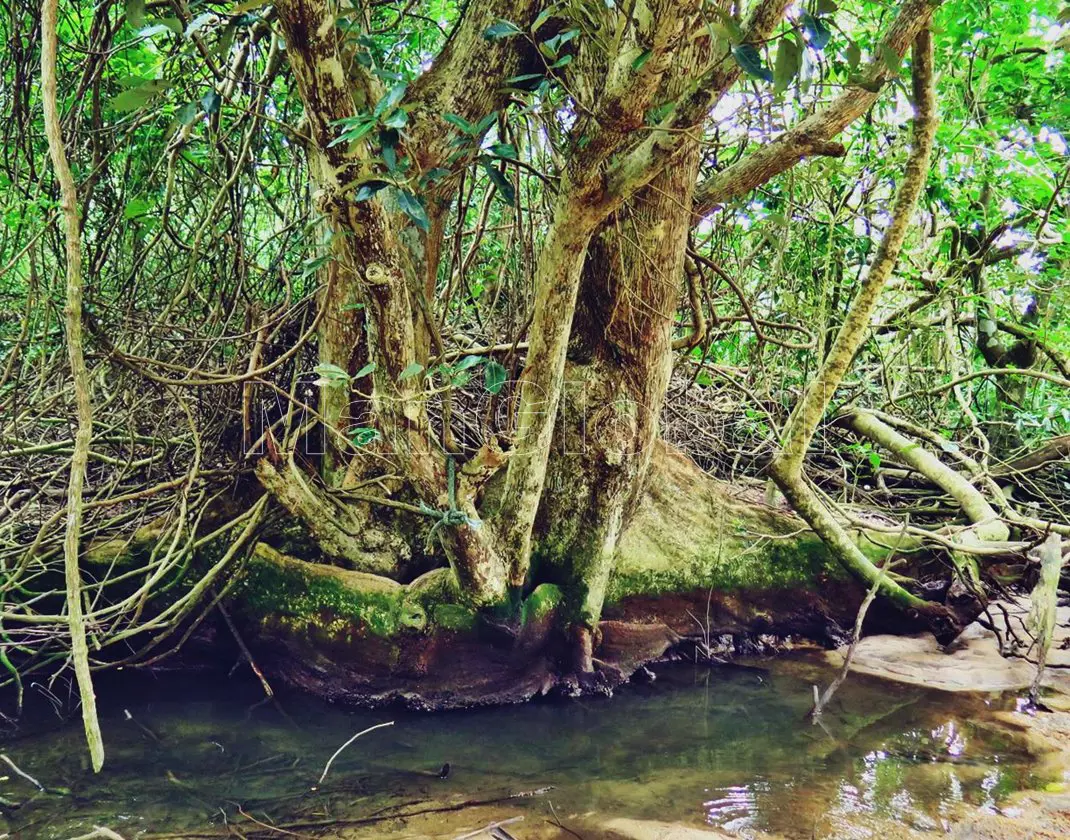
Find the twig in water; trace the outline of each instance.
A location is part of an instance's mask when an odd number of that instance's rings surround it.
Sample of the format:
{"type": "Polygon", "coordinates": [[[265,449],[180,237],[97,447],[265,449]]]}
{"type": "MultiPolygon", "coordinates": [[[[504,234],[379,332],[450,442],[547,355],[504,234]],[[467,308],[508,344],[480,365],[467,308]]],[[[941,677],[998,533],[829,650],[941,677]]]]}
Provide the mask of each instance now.
{"type": "Polygon", "coordinates": [[[381,723],[368,728],[357,733],[344,743],[330,758],[326,764],[322,773],[316,785],[322,784],[327,775],[332,764],[339,754],[347,748],[354,741],[363,735],[380,728],[391,726],[395,723],[392,721],[381,723]]]}
{"type": "MultiPolygon", "coordinates": [[[[847,677],[856,649],[861,637],[862,627],[865,617],[871,604],[875,598],[885,575],[886,565],[881,567],[858,611],[851,641],[841,671],[820,696],[816,684],[814,688],[815,702],[810,714],[812,723],[817,724],[824,709],[847,677]]],[[[899,537],[906,533],[906,523],[899,537]]]]}
{"type": "Polygon", "coordinates": [[[141,723],[132,716],[128,709],[123,710],[124,719],[132,723],[136,726],[153,741],[158,744],[160,743],[160,738],[148,727],[141,723]]]}
{"type": "MultiPolygon", "coordinates": [[[[505,820],[489,824],[475,831],[458,836],[453,840],[469,840],[485,833],[489,833],[504,826],[524,820],[524,816],[517,816],[505,820]]],[[[500,834],[506,837],[510,836],[507,832],[501,831],[500,834]]]]}
{"type": "Polygon", "coordinates": [[[260,682],[266,697],[270,699],[274,697],[273,690],[255,661],[249,649],[239,633],[233,621],[221,602],[216,605],[238,646],[241,653],[260,682]]]}
{"type": "Polygon", "coordinates": [[[36,779],[22,770],[5,754],[0,754],[0,760],[2,760],[9,765],[16,774],[30,782],[41,791],[45,791],[44,786],[36,779]]]}
{"type": "Polygon", "coordinates": [[[296,832],[274,826],[256,819],[238,806],[238,811],[243,817],[257,825],[267,829],[273,832],[276,832],[291,836],[305,838],[310,838],[312,835],[300,834],[296,832]]]}
{"type": "Polygon", "coordinates": [[[553,823],[559,828],[577,838],[577,840],[583,840],[583,837],[571,829],[563,825],[558,816],[551,801],[548,801],[549,808],[553,816],[553,823]]]}

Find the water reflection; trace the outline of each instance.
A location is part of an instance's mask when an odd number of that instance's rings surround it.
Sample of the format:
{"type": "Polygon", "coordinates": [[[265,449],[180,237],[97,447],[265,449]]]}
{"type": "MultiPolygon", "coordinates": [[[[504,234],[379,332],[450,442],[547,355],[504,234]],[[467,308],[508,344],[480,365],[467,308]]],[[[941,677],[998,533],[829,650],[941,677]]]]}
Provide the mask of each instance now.
{"type": "Polygon", "coordinates": [[[806,719],[814,683],[828,676],[806,661],[778,664],[774,669],[662,667],[656,684],[631,687],[614,698],[428,715],[392,711],[346,711],[299,697],[282,697],[284,716],[270,706],[255,707],[257,687],[228,683],[180,689],[166,683],[135,698],[126,684],[101,691],[108,759],[105,772],[95,777],[86,767],[78,723],[8,740],[2,750],[54,792],[37,794],[13,774],[0,780],[0,832],[21,838],[68,838],[106,823],[131,840],[144,832],[221,829],[226,821],[256,820],[308,826],[329,817],[361,820],[407,808],[500,801],[514,794],[552,787],[552,795],[506,800],[543,816],[551,798],[555,814],[637,818],[714,826],[733,833],[760,830],[801,837],[848,836],[843,826],[860,815],[887,817],[918,828],[932,828],[959,803],[995,807],[1012,789],[1034,784],[1027,754],[997,728],[985,724],[985,703],[860,679],[848,680],[816,728],[806,719]],[[363,737],[337,758],[325,783],[312,789],[328,757],[355,732],[387,719],[396,725],[363,737]],[[444,780],[438,771],[448,761],[452,770],[444,780]]]}

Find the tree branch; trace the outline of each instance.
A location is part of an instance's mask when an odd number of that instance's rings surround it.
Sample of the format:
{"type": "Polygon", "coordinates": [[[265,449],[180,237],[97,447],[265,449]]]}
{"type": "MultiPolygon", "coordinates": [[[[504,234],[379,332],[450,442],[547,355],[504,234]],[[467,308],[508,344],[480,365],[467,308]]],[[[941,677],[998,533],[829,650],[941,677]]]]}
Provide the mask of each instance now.
{"type": "Polygon", "coordinates": [[[906,0],[870,62],[863,83],[847,90],[826,107],[734,164],[707,179],[696,191],[695,212],[696,220],[706,215],[717,205],[746,194],[810,156],[823,155],[842,156],[843,146],[830,141],[852,122],[862,116],[876,101],[882,88],[895,74],[887,66],[883,56],[889,51],[900,57],[904,55],[917,34],[930,21],[934,8],[943,0],[906,0]]]}
{"type": "MultiPolygon", "coordinates": [[[[858,547],[808,484],[803,473],[803,462],[813,437],[832,398],[856,353],[870,331],[870,324],[882,291],[896,264],[927,176],[937,122],[933,81],[933,51],[931,35],[926,28],[915,37],[913,76],[915,107],[913,145],[896,199],[891,222],[886,230],[868,273],[821,368],[809,384],[791,416],[784,434],[780,451],[769,466],[770,474],[794,508],[822,538],[847,569],[870,584],[879,579],[880,571],[858,547]]],[[[891,580],[880,581],[880,591],[898,605],[928,615],[935,631],[944,636],[957,629],[957,620],[945,607],[924,601],[891,580]]]]}
{"type": "Polygon", "coordinates": [[[64,542],[64,560],[68,625],[71,638],[71,653],[81,701],[83,722],[94,772],[100,772],[104,761],[104,747],[99,724],[90,669],[85,622],[82,607],[82,585],[79,567],[79,545],[82,525],[83,489],[93,431],[93,416],[90,392],[90,379],[84,356],[82,322],[83,279],[79,212],[77,190],[66,154],[57,99],[57,34],[58,0],[45,0],[42,6],[41,25],[41,81],[45,128],[55,176],[60,188],[66,240],[66,340],[71,368],[77,415],[77,428],[70,466],[67,500],[68,511],[64,542]]]}

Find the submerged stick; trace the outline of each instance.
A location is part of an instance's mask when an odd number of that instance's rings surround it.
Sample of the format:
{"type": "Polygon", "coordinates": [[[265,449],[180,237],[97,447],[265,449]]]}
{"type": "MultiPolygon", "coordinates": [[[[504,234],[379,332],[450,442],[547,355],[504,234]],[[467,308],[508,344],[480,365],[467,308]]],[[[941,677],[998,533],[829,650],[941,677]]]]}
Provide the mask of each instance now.
{"type": "Polygon", "coordinates": [[[5,754],[0,754],[0,760],[2,760],[10,766],[15,773],[35,786],[41,791],[45,791],[45,787],[36,779],[22,770],[5,754]]]}
{"type": "Polygon", "coordinates": [[[239,633],[236,626],[221,602],[218,602],[217,607],[236,642],[242,655],[260,682],[267,699],[274,699],[274,692],[260,668],[253,657],[251,652],[239,633]]]}
{"type": "MultiPolygon", "coordinates": [[[[813,686],[815,702],[810,714],[812,723],[817,724],[824,709],[831,700],[835,693],[847,678],[861,636],[864,620],[870,606],[875,599],[885,575],[885,568],[881,567],[877,576],[870,587],[857,613],[851,641],[840,672],[819,697],[818,686],[813,686]]],[[[906,531],[906,522],[901,535],[906,531]]]]}
{"type": "Polygon", "coordinates": [[[458,836],[453,840],[470,840],[484,834],[499,830],[501,835],[510,836],[502,827],[508,825],[524,820],[524,816],[517,816],[502,821],[494,822],[472,832],[458,836]]]}
{"type": "Polygon", "coordinates": [[[339,747],[327,762],[317,784],[322,784],[328,773],[332,764],[339,754],[344,751],[347,747],[361,736],[377,729],[394,725],[393,721],[381,723],[368,728],[357,733],[339,747]]]}

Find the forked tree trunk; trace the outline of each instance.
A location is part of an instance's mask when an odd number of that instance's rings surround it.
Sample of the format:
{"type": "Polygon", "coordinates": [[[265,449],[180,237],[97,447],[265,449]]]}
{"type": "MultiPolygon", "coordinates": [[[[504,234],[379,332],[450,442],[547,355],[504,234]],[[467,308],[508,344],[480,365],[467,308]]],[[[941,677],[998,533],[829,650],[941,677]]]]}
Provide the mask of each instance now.
{"type": "Polygon", "coordinates": [[[677,164],[667,169],[602,227],[591,244],[583,272],[580,301],[572,331],[557,441],[550,461],[548,479],[540,514],[541,525],[537,555],[541,573],[565,582],[577,635],[577,668],[591,671],[592,629],[597,627],[620,535],[632,516],[645,480],[671,370],[673,321],[680,294],[691,202],[699,161],[698,147],[689,143],[677,164]]]}

